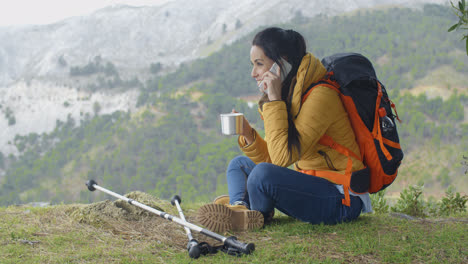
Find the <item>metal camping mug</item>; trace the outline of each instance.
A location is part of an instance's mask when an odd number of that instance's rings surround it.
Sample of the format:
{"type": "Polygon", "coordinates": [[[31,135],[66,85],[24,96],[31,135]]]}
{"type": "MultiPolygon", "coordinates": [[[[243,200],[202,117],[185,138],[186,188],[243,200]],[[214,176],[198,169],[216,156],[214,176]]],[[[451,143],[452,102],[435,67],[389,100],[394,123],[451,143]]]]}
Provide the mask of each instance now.
{"type": "Polygon", "coordinates": [[[243,128],[243,114],[241,113],[229,113],[225,114],[220,114],[222,130],[222,133],[226,135],[238,135],[242,132],[243,128]]]}

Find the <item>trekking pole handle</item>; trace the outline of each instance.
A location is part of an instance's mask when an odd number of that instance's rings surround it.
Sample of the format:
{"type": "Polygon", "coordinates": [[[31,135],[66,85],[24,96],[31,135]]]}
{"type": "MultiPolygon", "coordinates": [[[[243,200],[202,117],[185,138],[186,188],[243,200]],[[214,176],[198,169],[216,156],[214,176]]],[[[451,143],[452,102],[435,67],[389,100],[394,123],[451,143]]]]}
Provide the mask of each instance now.
{"type": "Polygon", "coordinates": [[[230,247],[236,249],[245,254],[249,254],[255,250],[255,245],[252,243],[243,243],[237,240],[238,239],[234,236],[230,236],[224,241],[224,245],[228,247],[229,248],[230,247]]]}
{"type": "Polygon", "coordinates": [[[171,203],[173,206],[177,204],[175,204],[176,200],[179,204],[181,203],[181,199],[179,195],[174,195],[171,200],[171,203]]]}
{"type": "Polygon", "coordinates": [[[86,186],[87,186],[89,191],[94,191],[96,190],[94,186],[95,185],[97,185],[97,182],[94,180],[89,180],[86,182],[86,186]]]}

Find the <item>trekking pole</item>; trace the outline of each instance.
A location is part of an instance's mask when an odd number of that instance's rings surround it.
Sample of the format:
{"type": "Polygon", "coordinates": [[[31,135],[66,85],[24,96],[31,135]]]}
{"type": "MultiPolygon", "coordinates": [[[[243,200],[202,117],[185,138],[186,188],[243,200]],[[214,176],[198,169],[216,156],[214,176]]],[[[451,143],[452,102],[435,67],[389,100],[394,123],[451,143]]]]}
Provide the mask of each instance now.
{"type": "MultiPolygon", "coordinates": [[[[200,255],[201,253],[198,242],[197,240],[193,238],[191,231],[188,227],[184,226],[187,236],[189,241],[187,245],[187,249],[189,252],[189,256],[192,258],[197,259],[200,255]]],[[[174,195],[171,200],[171,204],[176,206],[179,213],[180,218],[184,221],[186,221],[185,217],[182,210],[181,205],[180,207],[181,200],[180,196],[176,195],[174,195]]]]}
{"type": "Polygon", "coordinates": [[[89,180],[85,183],[89,191],[93,191],[98,190],[125,201],[132,205],[136,206],[153,213],[167,220],[174,222],[197,232],[210,237],[223,243],[225,250],[228,254],[235,255],[248,254],[252,253],[255,249],[255,245],[252,243],[245,243],[238,241],[235,236],[225,237],[206,229],[200,227],[191,223],[185,221],[179,218],[158,210],[116,193],[99,186],[95,180],[89,180]]]}

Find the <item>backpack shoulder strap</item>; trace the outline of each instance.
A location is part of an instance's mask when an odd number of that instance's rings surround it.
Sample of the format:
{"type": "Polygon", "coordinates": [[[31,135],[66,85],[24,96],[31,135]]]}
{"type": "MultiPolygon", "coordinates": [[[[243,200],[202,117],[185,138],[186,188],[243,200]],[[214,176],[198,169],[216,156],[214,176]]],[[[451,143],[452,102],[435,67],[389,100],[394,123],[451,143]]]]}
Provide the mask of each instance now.
{"type": "Polygon", "coordinates": [[[346,156],[351,156],[357,160],[363,161],[362,160],[362,158],[346,147],[340,144],[335,141],[329,136],[325,134],[320,138],[319,143],[320,144],[326,146],[327,146],[346,156]]]}
{"type": "MultiPolygon", "coordinates": [[[[328,146],[333,149],[344,155],[349,157],[351,156],[358,160],[362,161],[364,159],[359,156],[349,149],[344,146],[339,144],[335,141],[328,135],[324,134],[319,141],[319,144],[323,145],[328,146]]],[[[330,71],[324,78],[317,82],[312,84],[305,92],[302,98],[302,103],[304,103],[307,98],[315,87],[319,86],[324,86],[336,91],[340,94],[339,88],[339,84],[335,81],[331,79],[334,73],[330,71]]]]}
{"type": "Polygon", "coordinates": [[[339,94],[339,84],[335,81],[331,79],[331,75],[332,76],[335,74],[332,72],[328,72],[323,79],[322,79],[317,82],[310,85],[304,93],[302,97],[302,101],[301,104],[303,104],[314,88],[318,86],[324,86],[334,90],[338,92],[339,94]]]}

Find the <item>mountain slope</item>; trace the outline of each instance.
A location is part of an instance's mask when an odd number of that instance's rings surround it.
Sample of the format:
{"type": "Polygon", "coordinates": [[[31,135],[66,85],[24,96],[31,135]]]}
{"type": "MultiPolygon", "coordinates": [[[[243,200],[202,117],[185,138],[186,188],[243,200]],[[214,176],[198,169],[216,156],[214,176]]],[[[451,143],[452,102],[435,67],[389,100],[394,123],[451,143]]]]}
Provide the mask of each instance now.
{"type": "Polygon", "coordinates": [[[443,3],[443,0],[389,1],[352,0],[326,1],[294,0],[290,1],[272,0],[268,1],[232,0],[225,1],[205,0],[177,0],[155,7],[110,6],[86,16],[70,18],[50,25],[0,28],[0,151],[6,155],[18,153],[12,143],[16,135],[24,136],[33,133],[49,132],[53,130],[57,121],[66,122],[69,115],[74,119],[78,120],[86,115],[95,115],[94,105],[98,104],[102,114],[118,110],[127,111],[134,110],[137,96],[143,83],[152,78],[151,67],[155,65],[160,66],[156,74],[163,75],[173,70],[182,63],[207,56],[245,36],[261,26],[284,23],[295,17],[312,17],[318,14],[334,15],[358,9],[390,4],[406,6],[415,6],[421,3],[434,2],[443,3]],[[71,76],[70,71],[77,67],[85,68],[97,58],[115,67],[118,75],[112,79],[100,76],[91,78],[71,76]],[[88,86],[117,86],[107,84],[121,82],[135,83],[110,92],[89,90],[88,86]]]}
{"type": "MultiPolygon", "coordinates": [[[[236,109],[245,114],[258,130],[262,131],[262,124],[256,109],[233,97],[255,91],[255,84],[249,76],[248,50],[250,35],[203,59],[186,64],[171,75],[153,77],[141,88],[140,107],[132,112],[120,112],[94,117],[89,115],[82,118],[80,127],[73,118],[59,124],[52,133],[18,137],[12,142],[21,154],[17,158],[0,156],[0,168],[5,169],[5,175],[0,177],[0,202],[8,204],[42,200],[57,202],[88,201],[92,200],[82,183],[89,178],[94,178],[120,192],[137,189],[153,193],[165,198],[177,192],[190,199],[207,200],[226,191],[225,172],[228,161],[240,153],[235,138],[220,136],[218,114],[236,109]]],[[[318,51],[320,56],[344,50],[357,51],[367,55],[375,64],[378,75],[386,86],[398,109],[402,123],[397,124],[406,156],[400,174],[391,191],[397,191],[409,184],[425,183],[433,195],[453,183],[458,191],[466,190],[462,159],[466,155],[468,128],[464,113],[468,103],[465,86],[455,89],[442,86],[451,96],[445,100],[420,94],[415,96],[401,93],[443,66],[452,69],[461,85],[467,84],[467,67],[456,68],[457,65],[468,65],[468,57],[456,56],[464,47],[457,36],[447,33],[452,15],[447,7],[427,6],[421,11],[397,8],[360,12],[347,16],[326,18],[322,16],[283,25],[303,32],[312,51],[318,51]],[[421,155],[431,151],[430,155],[421,155]]]]}
{"type": "Polygon", "coordinates": [[[116,6],[105,8],[87,16],[70,18],[54,24],[43,26],[0,28],[0,87],[22,78],[34,78],[40,76],[67,74],[66,68],[60,67],[58,61],[61,57],[70,65],[80,65],[99,55],[114,62],[118,67],[127,70],[133,70],[148,66],[150,62],[160,62],[166,65],[173,66],[206,54],[199,54],[210,41],[218,42],[216,50],[224,44],[228,44],[261,26],[287,22],[299,12],[306,17],[312,17],[320,13],[333,15],[358,9],[387,4],[402,5],[414,5],[418,3],[437,2],[441,3],[446,2],[441,0],[424,0],[413,1],[409,4],[405,1],[385,0],[374,1],[364,0],[347,1],[343,0],[330,2],[326,1],[294,0],[285,2],[280,0],[262,0],[258,1],[242,0],[217,1],[211,0],[176,0],[157,7],[142,7],[116,6]]]}

